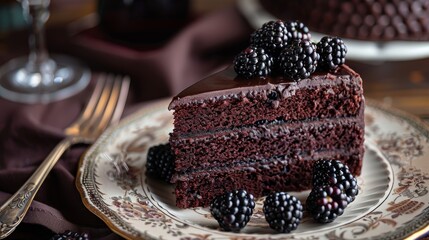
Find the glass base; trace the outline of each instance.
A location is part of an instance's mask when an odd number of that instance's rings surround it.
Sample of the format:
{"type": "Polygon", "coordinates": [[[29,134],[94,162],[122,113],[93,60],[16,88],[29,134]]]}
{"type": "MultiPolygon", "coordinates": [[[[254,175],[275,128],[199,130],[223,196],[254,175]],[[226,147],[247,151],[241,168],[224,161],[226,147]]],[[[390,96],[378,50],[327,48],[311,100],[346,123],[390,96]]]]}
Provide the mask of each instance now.
{"type": "Polygon", "coordinates": [[[0,68],[0,97],[16,102],[29,103],[47,103],[60,100],[71,96],[83,90],[89,83],[91,74],[89,69],[73,58],[61,55],[52,55],[51,58],[53,61],[47,65],[55,67],[48,76],[35,72],[29,73],[26,68],[28,57],[23,57],[11,60],[0,68]]]}

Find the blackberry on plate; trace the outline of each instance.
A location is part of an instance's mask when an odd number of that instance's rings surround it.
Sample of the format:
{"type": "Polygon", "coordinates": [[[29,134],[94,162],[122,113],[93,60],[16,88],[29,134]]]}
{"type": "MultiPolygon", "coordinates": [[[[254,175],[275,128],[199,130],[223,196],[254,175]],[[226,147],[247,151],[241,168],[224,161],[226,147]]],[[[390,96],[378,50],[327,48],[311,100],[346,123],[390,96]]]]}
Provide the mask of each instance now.
{"type": "Polygon", "coordinates": [[[348,166],[337,160],[319,160],[315,162],[313,169],[313,187],[330,186],[335,186],[342,190],[346,194],[348,203],[352,203],[359,192],[356,178],[350,172],[348,166]]]}
{"type": "Polygon", "coordinates": [[[346,195],[338,187],[325,186],[321,187],[314,187],[311,191],[306,201],[306,210],[310,213],[314,220],[321,223],[328,223],[334,221],[337,217],[342,215],[344,211],[348,204],[346,195]]]}
{"type": "Polygon", "coordinates": [[[292,34],[288,30],[284,21],[280,20],[270,21],[263,24],[261,28],[257,29],[250,37],[250,44],[264,49],[275,58],[276,58],[284,47],[288,45],[288,43],[292,37],[292,34]]]}
{"type": "Polygon", "coordinates": [[[296,197],[292,196],[287,193],[283,192],[276,192],[268,195],[264,202],[263,210],[266,220],[272,229],[282,233],[288,233],[297,228],[302,218],[303,214],[303,207],[300,201],[296,197]]]}
{"type": "Polygon", "coordinates": [[[301,79],[308,78],[316,69],[319,59],[319,55],[316,50],[316,45],[308,40],[303,40],[301,41],[295,41],[292,43],[281,52],[279,58],[280,64],[280,68],[282,72],[285,77],[289,77],[296,81],[301,79]]]}
{"type": "Polygon", "coordinates": [[[223,230],[228,231],[238,232],[247,225],[253,212],[255,205],[254,199],[253,195],[244,190],[235,190],[216,197],[210,204],[210,211],[213,217],[218,221],[219,225],[223,230]]]}
{"type": "Polygon", "coordinates": [[[301,22],[299,21],[290,21],[286,23],[286,27],[288,31],[291,35],[291,37],[289,41],[290,42],[297,40],[309,40],[311,39],[311,35],[309,30],[307,26],[301,22]]]}
{"type": "Polygon", "coordinates": [[[320,56],[320,60],[319,67],[323,69],[332,70],[345,63],[345,59],[347,51],[347,47],[341,38],[336,37],[324,36],[317,44],[317,50],[320,56]]]}
{"type": "Polygon", "coordinates": [[[88,234],[86,233],[79,233],[68,230],[64,231],[66,232],[60,233],[59,233],[51,237],[50,240],[88,240],[90,239],[88,234]]]}
{"type": "Polygon", "coordinates": [[[146,165],[147,173],[152,176],[156,177],[167,182],[170,182],[173,174],[175,165],[174,164],[175,158],[173,153],[172,153],[170,144],[166,143],[151,147],[148,152],[146,165]]]}
{"type": "Polygon", "coordinates": [[[271,69],[273,64],[273,60],[271,56],[266,53],[264,49],[256,47],[250,46],[237,55],[234,60],[234,68],[237,74],[246,78],[257,77],[263,77],[271,74],[271,69]]]}

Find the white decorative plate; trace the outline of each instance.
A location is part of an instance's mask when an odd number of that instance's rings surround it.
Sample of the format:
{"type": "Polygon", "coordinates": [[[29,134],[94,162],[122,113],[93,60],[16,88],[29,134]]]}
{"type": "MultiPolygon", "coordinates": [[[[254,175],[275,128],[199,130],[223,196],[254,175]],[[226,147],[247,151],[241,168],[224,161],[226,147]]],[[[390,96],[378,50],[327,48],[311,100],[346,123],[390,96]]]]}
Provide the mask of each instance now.
{"type": "MultiPolygon", "coordinates": [[[[88,209],[105,221],[110,228],[121,236],[132,239],[304,239],[391,239],[420,236],[429,230],[429,184],[429,127],[418,119],[396,110],[390,109],[368,100],[365,114],[366,128],[365,153],[362,174],[358,179],[360,192],[355,201],[349,205],[344,214],[329,224],[316,224],[306,214],[298,229],[289,234],[279,234],[270,229],[264,218],[262,210],[263,199],[258,199],[255,212],[247,226],[239,233],[219,231],[217,223],[211,216],[207,208],[181,209],[175,207],[174,201],[173,186],[145,176],[146,151],[152,146],[168,141],[169,133],[172,129],[172,114],[167,110],[168,100],[163,100],[148,106],[124,120],[117,126],[108,130],[89,149],[82,158],[79,169],[76,184],[81,194],[83,202],[88,209]],[[121,159],[125,161],[129,167],[127,174],[118,174],[121,159]]],[[[304,202],[308,192],[292,193],[304,202]]]]}

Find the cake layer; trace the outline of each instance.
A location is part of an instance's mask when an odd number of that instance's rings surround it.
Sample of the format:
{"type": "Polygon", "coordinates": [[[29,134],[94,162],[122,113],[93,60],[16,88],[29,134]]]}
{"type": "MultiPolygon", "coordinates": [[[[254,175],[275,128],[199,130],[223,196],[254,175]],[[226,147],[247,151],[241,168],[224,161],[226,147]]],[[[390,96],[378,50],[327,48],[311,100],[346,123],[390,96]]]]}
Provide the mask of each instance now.
{"type": "Polygon", "coordinates": [[[176,157],[175,168],[177,172],[188,169],[195,169],[232,163],[244,159],[267,159],[272,156],[283,155],[291,156],[303,154],[311,155],[313,151],[344,149],[354,149],[362,146],[364,139],[364,133],[363,110],[360,115],[356,117],[298,122],[279,122],[263,125],[237,128],[208,133],[193,134],[185,137],[172,134],[170,138],[170,143],[173,151],[176,157]]]}
{"type": "Polygon", "coordinates": [[[208,206],[214,197],[223,193],[237,189],[245,189],[256,197],[264,196],[273,191],[298,191],[310,189],[311,185],[311,179],[314,160],[323,159],[336,159],[341,161],[348,165],[352,173],[358,175],[360,174],[363,154],[363,147],[351,152],[346,149],[326,152],[319,152],[315,153],[311,156],[296,156],[293,158],[280,157],[266,161],[255,161],[246,165],[240,164],[216,168],[211,168],[180,174],[174,177],[175,184],[176,206],[183,208],[202,206],[208,206]]]}
{"type": "Polygon", "coordinates": [[[304,79],[298,82],[289,81],[281,77],[273,78],[268,77],[249,80],[242,79],[235,77],[234,69],[230,68],[201,81],[179,94],[170,104],[169,109],[174,109],[174,133],[194,133],[204,131],[210,131],[218,129],[225,129],[243,125],[252,125],[263,119],[270,121],[278,120],[287,121],[292,121],[310,119],[319,119],[356,116],[359,112],[360,108],[363,103],[361,78],[352,70],[346,66],[342,66],[334,73],[314,74],[308,79],[304,79]],[[205,91],[201,90],[204,85],[205,91]]]}

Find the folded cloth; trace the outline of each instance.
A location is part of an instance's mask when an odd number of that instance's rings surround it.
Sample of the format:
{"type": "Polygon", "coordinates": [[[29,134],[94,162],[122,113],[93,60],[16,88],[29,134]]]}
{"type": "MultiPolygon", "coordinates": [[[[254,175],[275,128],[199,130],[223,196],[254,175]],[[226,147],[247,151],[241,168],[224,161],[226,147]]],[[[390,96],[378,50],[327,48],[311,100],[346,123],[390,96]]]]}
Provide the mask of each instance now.
{"type": "Polygon", "coordinates": [[[96,67],[100,66],[105,69],[129,74],[131,78],[137,80],[132,82],[133,88],[139,91],[135,96],[137,100],[141,101],[174,95],[196,81],[232,63],[233,56],[243,49],[249,42],[249,36],[252,30],[245,20],[239,13],[234,5],[196,20],[160,48],[150,48],[142,50],[115,42],[107,41],[108,37],[102,34],[92,34],[91,29],[73,36],[74,40],[71,44],[70,53],[76,54],[90,64],[95,63],[96,67]]]}
{"type": "MultiPolygon", "coordinates": [[[[132,77],[132,85],[131,94],[127,102],[125,116],[144,106],[143,100],[149,100],[164,96],[170,96],[203,77],[231,63],[235,50],[241,48],[247,44],[249,34],[252,30],[235,7],[231,6],[203,17],[194,22],[177,35],[163,47],[149,56],[125,57],[132,68],[127,69],[127,64],[123,64],[122,73],[138,68],[140,78],[132,77]]],[[[79,116],[93,88],[97,73],[94,75],[92,81],[88,88],[79,94],[64,100],[44,105],[40,104],[29,105],[10,102],[0,98],[0,203],[5,202],[30,176],[58,142],[64,137],[63,130],[79,116]]],[[[29,211],[10,239],[49,239],[53,234],[69,230],[89,233],[92,239],[116,239],[121,238],[111,231],[103,221],[86,209],[75,186],[75,180],[79,159],[87,147],[78,144],[65,153],[50,173],[38,193],[29,211]]],[[[125,60],[113,54],[109,60],[112,64],[125,60]]],[[[98,56],[93,56],[93,61],[98,56]]],[[[101,69],[107,71],[111,69],[101,69]]]]}

